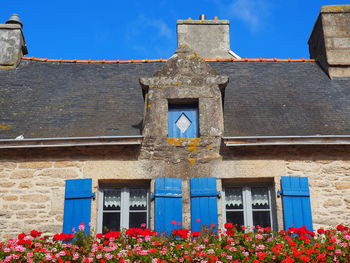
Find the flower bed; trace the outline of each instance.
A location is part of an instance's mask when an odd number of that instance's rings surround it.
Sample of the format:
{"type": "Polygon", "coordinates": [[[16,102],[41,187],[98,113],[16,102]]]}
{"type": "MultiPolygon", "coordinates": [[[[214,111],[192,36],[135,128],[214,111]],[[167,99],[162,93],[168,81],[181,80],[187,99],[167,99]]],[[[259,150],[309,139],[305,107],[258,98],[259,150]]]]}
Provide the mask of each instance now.
{"type": "Polygon", "coordinates": [[[101,262],[196,262],[251,262],[255,263],[262,262],[281,262],[285,263],[300,262],[350,262],[350,228],[340,225],[330,230],[318,229],[315,233],[308,231],[305,227],[299,228],[294,228],[276,233],[271,232],[269,228],[258,227],[251,231],[238,231],[232,224],[227,223],[224,230],[217,233],[212,229],[204,229],[200,232],[183,229],[174,230],[172,235],[168,236],[160,235],[155,231],[144,228],[133,228],[120,232],[110,232],[94,236],[86,235],[83,224],[79,227],[80,231],[74,234],[57,234],[51,237],[45,235],[35,230],[31,231],[29,235],[22,233],[15,239],[10,239],[0,244],[0,262],[101,262]]]}

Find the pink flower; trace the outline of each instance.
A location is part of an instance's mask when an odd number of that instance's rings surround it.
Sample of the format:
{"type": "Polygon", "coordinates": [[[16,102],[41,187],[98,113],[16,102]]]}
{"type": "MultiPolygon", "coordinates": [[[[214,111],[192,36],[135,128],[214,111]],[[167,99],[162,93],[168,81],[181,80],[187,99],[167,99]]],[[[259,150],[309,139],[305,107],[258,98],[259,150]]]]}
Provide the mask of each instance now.
{"type": "Polygon", "coordinates": [[[199,223],[200,222],[202,221],[198,218],[194,220],[196,221],[195,222],[199,223]]]}
{"type": "Polygon", "coordinates": [[[85,226],[83,222],[81,223],[80,224],[78,228],[79,228],[79,231],[85,231],[85,226]]]}
{"type": "Polygon", "coordinates": [[[175,225],[177,222],[174,220],[173,219],[170,223],[173,225],[175,225]]]}
{"type": "Polygon", "coordinates": [[[140,228],[145,228],[146,227],[146,223],[142,223],[140,226],[142,227],[140,228]]]}

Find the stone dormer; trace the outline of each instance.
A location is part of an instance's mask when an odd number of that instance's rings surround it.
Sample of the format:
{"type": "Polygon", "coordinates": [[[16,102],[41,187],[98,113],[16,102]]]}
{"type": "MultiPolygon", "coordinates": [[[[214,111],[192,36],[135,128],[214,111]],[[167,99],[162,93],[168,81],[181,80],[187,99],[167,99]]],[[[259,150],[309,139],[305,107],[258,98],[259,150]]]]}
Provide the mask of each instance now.
{"type": "Polygon", "coordinates": [[[191,164],[219,158],[219,149],[224,127],[223,122],[223,98],[225,87],[228,82],[228,77],[219,75],[212,67],[188,47],[184,46],[177,50],[175,54],[150,78],[141,78],[140,82],[142,86],[145,100],[145,108],[143,130],[144,139],[141,157],[167,160],[168,162],[191,164]],[[175,153],[169,155],[169,151],[175,153]]]}

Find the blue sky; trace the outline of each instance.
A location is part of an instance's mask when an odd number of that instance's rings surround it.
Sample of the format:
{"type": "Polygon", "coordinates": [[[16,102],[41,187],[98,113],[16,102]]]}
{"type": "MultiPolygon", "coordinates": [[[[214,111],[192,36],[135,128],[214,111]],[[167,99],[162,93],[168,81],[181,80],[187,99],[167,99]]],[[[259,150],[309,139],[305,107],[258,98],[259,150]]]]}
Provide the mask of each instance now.
{"type": "Polygon", "coordinates": [[[186,0],[130,0],[126,1],[110,0],[93,1],[89,0],[50,0],[31,0],[2,1],[0,12],[0,23],[4,23],[12,13],[20,14],[24,27],[24,32],[29,52],[28,56],[47,58],[80,59],[126,59],[167,58],[171,56],[176,48],[176,20],[191,17],[196,20],[201,13],[206,14],[208,20],[217,15],[220,19],[229,19],[231,23],[231,49],[242,57],[287,58],[309,58],[307,42],[315,21],[322,5],[350,4],[350,0],[210,0],[194,1],[186,0]]]}

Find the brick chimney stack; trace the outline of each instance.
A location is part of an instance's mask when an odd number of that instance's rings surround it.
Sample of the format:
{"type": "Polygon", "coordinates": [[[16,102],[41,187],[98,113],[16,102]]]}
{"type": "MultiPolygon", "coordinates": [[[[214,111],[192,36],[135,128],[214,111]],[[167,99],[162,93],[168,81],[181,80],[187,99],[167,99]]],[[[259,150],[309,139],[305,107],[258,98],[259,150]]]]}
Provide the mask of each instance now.
{"type": "Polygon", "coordinates": [[[310,54],[310,58],[316,59],[331,78],[350,78],[350,5],[336,5],[332,6],[323,6],[314,27],[308,42],[310,54]]]}
{"type": "Polygon", "coordinates": [[[23,26],[19,17],[17,14],[13,14],[6,22],[6,24],[0,24],[0,67],[7,68],[13,68],[17,66],[20,62],[22,56],[28,53],[25,41],[22,30],[23,26]]]}
{"type": "Polygon", "coordinates": [[[200,57],[207,58],[241,58],[233,52],[230,48],[230,35],[229,30],[230,20],[220,20],[216,17],[212,20],[207,20],[205,15],[201,14],[198,20],[192,20],[190,17],[186,20],[177,20],[177,38],[178,48],[183,46],[187,46],[197,53],[200,57]]]}

